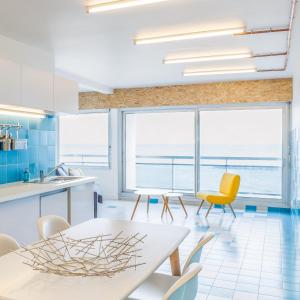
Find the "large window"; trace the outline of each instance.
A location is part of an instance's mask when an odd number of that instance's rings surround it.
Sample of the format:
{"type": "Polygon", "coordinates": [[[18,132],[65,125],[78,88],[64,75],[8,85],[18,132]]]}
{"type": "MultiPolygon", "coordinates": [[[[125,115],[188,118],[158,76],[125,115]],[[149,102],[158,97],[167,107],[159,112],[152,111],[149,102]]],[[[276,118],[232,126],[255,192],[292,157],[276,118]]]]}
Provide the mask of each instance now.
{"type": "Polygon", "coordinates": [[[110,164],[110,154],[109,135],[109,112],[103,112],[99,113],[89,113],[73,115],[60,116],[59,121],[59,161],[70,165],[93,166],[97,166],[108,167],[110,164]]]}
{"type": "Polygon", "coordinates": [[[204,111],[200,111],[200,174],[199,178],[200,182],[200,190],[216,191],[219,183],[224,172],[228,172],[240,174],[241,178],[240,194],[245,194],[250,196],[257,195],[276,197],[280,197],[282,190],[282,120],[283,118],[281,109],[254,109],[250,110],[236,110],[204,111]]]}
{"type": "Polygon", "coordinates": [[[284,157],[288,154],[282,151],[286,148],[287,142],[283,134],[287,123],[283,122],[286,110],[284,106],[265,108],[239,108],[223,110],[203,110],[196,108],[187,109],[183,111],[175,110],[123,111],[124,134],[125,138],[123,155],[124,169],[123,190],[126,191],[141,188],[156,188],[193,193],[198,190],[217,191],[221,177],[224,172],[236,173],[241,175],[240,195],[255,197],[269,197],[282,198],[283,188],[284,157]]]}
{"type": "Polygon", "coordinates": [[[194,130],[194,112],[157,112],[155,113],[133,113],[126,114],[126,185],[127,189],[145,188],[160,188],[190,192],[194,191],[194,181],[195,183],[194,170],[195,139],[194,130]]]}

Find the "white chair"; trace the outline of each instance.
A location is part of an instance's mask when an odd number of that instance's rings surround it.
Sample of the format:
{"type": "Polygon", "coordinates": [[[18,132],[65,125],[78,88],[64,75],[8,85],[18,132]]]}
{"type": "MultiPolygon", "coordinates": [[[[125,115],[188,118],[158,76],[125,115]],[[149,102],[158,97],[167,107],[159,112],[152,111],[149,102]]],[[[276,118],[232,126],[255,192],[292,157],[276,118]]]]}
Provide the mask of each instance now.
{"type": "Polygon", "coordinates": [[[183,275],[191,263],[199,263],[203,247],[204,246],[212,239],[214,238],[214,234],[209,232],[208,232],[201,237],[198,243],[191,253],[190,254],[185,263],[183,269],[183,275]]]}
{"type": "Polygon", "coordinates": [[[0,257],[11,252],[18,250],[20,247],[18,243],[15,239],[8,235],[4,234],[0,234],[0,257]]]}
{"type": "Polygon", "coordinates": [[[70,224],[63,218],[59,216],[51,215],[47,215],[49,216],[45,216],[38,219],[37,224],[38,232],[41,239],[47,239],[51,236],[67,229],[70,227],[70,224]]]}
{"type": "Polygon", "coordinates": [[[192,300],[196,298],[198,289],[198,274],[202,269],[201,265],[197,263],[194,263],[189,266],[184,274],[180,277],[174,277],[170,276],[167,280],[165,277],[155,276],[150,276],[137,290],[133,292],[127,300],[192,300]]]}
{"type": "MultiPolygon", "coordinates": [[[[165,291],[165,287],[169,287],[177,281],[179,277],[166,274],[154,273],[132,294],[135,297],[136,297],[136,293],[140,293],[137,295],[147,294],[149,290],[153,289],[151,296],[155,297],[156,293],[157,295],[155,299],[166,299],[161,296],[165,291]]],[[[205,245],[214,237],[214,233],[205,233],[200,239],[196,246],[190,254],[185,263],[183,268],[182,277],[188,272],[189,268],[192,264],[199,263],[203,247],[205,245]]],[[[194,298],[173,298],[175,299],[192,299],[194,298]]],[[[128,298],[131,300],[134,300],[135,298],[128,298]]]]}

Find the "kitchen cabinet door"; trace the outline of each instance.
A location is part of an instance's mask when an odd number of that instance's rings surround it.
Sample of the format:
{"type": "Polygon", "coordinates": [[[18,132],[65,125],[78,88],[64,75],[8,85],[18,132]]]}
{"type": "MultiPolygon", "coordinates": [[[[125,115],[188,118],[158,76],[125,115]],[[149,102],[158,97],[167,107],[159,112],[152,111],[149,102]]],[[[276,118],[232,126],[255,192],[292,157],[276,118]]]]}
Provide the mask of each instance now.
{"type": "Polygon", "coordinates": [[[24,198],[12,201],[0,203],[0,232],[10,235],[14,238],[20,243],[27,245],[39,240],[37,228],[37,221],[39,217],[39,196],[34,196],[32,197],[24,198]]]}
{"type": "Polygon", "coordinates": [[[8,60],[4,60],[0,59],[0,104],[7,105],[11,105],[20,106],[21,102],[21,65],[8,60]]]}
{"type": "Polygon", "coordinates": [[[89,184],[85,184],[71,188],[70,192],[71,204],[70,210],[71,214],[70,213],[71,219],[71,225],[73,226],[77,224],[81,223],[94,218],[94,183],[87,183],[89,184]]]}
{"type": "Polygon", "coordinates": [[[41,216],[51,215],[55,215],[60,216],[66,219],[67,221],[68,217],[68,194],[66,190],[59,190],[61,191],[57,191],[44,194],[41,195],[41,216]]]}
{"type": "Polygon", "coordinates": [[[56,112],[71,113],[77,113],[79,110],[79,90],[78,83],[74,81],[70,80],[64,78],[59,76],[55,76],[54,81],[54,100],[55,110],[56,112]]]}
{"type": "Polygon", "coordinates": [[[22,106],[32,108],[51,111],[54,111],[54,106],[53,83],[53,74],[49,72],[41,70],[36,69],[29,66],[23,65],[22,68],[22,106]]]}

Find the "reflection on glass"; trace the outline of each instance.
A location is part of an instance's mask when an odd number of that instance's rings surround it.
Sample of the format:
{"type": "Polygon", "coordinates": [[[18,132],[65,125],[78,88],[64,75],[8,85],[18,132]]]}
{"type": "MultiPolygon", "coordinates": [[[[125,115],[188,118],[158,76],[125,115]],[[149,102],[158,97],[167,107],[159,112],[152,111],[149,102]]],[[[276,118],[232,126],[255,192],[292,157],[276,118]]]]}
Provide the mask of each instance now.
{"type": "Polygon", "coordinates": [[[126,114],[126,189],[149,188],[157,188],[188,192],[194,192],[194,158],[195,148],[194,125],[194,112],[159,112],[155,113],[134,113],[126,114]]]}
{"type": "Polygon", "coordinates": [[[108,113],[89,113],[87,114],[83,114],[60,116],[59,121],[59,143],[60,147],[59,152],[59,161],[74,165],[91,166],[109,166],[109,153],[108,130],[108,113]]]}
{"type": "Polygon", "coordinates": [[[239,174],[241,178],[240,194],[269,196],[281,197],[282,189],[281,185],[282,169],[282,109],[255,109],[253,110],[234,110],[212,111],[200,111],[200,174],[199,178],[200,182],[200,190],[217,191],[221,177],[224,172],[230,172],[239,174]]]}

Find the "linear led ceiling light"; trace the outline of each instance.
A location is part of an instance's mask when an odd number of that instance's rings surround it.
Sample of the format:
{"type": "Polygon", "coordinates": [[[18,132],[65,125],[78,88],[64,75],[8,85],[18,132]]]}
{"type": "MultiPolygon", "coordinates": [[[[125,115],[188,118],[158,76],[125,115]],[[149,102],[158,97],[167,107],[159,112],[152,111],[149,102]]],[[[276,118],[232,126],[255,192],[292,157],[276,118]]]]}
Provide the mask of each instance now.
{"type": "Polygon", "coordinates": [[[184,63],[201,62],[213,61],[228,60],[238,59],[249,58],[253,59],[256,58],[263,58],[279,56],[286,56],[288,52],[282,52],[260,53],[254,54],[247,52],[241,52],[243,53],[227,54],[203,55],[195,56],[191,56],[172,58],[167,58],[163,60],[164,65],[165,64],[180,64],[184,63]]]}
{"type": "Polygon", "coordinates": [[[227,74],[249,73],[253,73],[258,71],[254,68],[248,68],[246,69],[223,69],[217,70],[219,69],[211,70],[202,70],[188,71],[184,71],[183,75],[187,77],[190,76],[203,76],[227,74]]]}
{"type": "Polygon", "coordinates": [[[14,106],[0,105],[0,116],[1,114],[3,115],[18,116],[22,117],[35,118],[41,119],[46,117],[46,113],[45,112],[41,110],[31,109],[20,107],[14,106]]]}
{"type": "Polygon", "coordinates": [[[212,61],[229,60],[238,59],[249,58],[253,57],[251,53],[237,53],[235,54],[222,54],[206,56],[200,56],[172,58],[167,58],[163,60],[164,64],[179,64],[184,63],[201,62],[212,61]]]}
{"type": "Polygon", "coordinates": [[[190,32],[178,34],[166,35],[156,36],[141,38],[136,38],[134,41],[136,45],[149,44],[160,43],[176,41],[187,40],[197,39],[204,38],[229,35],[240,34],[244,32],[245,31],[245,27],[239,27],[235,28],[232,28],[206,31],[190,32]]]}
{"type": "Polygon", "coordinates": [[[105,1],[100,1],[93,5],[87,5],[87,11],[88,13],[92,13],[103,12],[113,10],[126,8],[144,5],[168,1],[169,0],[107,0],[105,1]]]}

